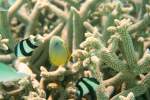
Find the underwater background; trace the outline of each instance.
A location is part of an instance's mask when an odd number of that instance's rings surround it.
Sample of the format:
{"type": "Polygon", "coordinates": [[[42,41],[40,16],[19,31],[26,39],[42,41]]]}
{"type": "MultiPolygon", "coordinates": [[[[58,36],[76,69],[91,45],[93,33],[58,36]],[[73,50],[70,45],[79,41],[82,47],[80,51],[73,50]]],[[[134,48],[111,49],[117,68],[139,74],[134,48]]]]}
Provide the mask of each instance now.
{"type": "Polygon", "coordinates": [[[150,100],[150,0],[0,0],[0,100],[150,100]]]}

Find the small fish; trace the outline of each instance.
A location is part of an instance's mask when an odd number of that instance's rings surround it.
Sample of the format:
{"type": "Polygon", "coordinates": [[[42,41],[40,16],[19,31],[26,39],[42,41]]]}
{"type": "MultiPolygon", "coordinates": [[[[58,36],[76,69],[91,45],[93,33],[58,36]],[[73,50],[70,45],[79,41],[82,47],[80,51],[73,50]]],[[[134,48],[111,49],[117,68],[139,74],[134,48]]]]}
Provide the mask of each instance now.
{"type": "Polygon", "coordinates": [[[61,38],[57,36],[53,36],[50,41],[49,44],[49,59],[51,63],[57,66],[66,64],[69,59],[70,59],[70,55],[67,47],[65,43],[61,38]]]}
{"type": "MultiPolygon", "coordinates": [[[[68,49],[66,44],[65,44],[64,40],[57,36],[53,36],[49,41],[49,59],[50,63],[57,66],[66,64],[67,62],[70,58],[71,57],[68,49]]],[[[29,38],[22,40],[16,45],[15,50],[15,54],[17,57],[26,56],[31,56],[34,51],[34,49],[38,47],[39,46],[39,42],[33,38],[29,38]]]]}
{"type": "Polygon", "coordinates": [[[29,76],[26,74],[21,72],[17,72],[15,69],[10,66],[7,65],[3,63],[0,63],[0,82],[14,81],[16,81],[16,80],[29,76]]]}
{"type": "Polygon", "coordinates": [[[28,38],[23,40],[22,40],[16,45],[15,50],[15,54],[17,57],[26,56],[31,56],[33,51],[34,51],[34,49],[38,47],[38,43],[36,42],[34,38],[28,38]]]}
{"type": "Polygon", "coordinates": [[[88,94],[91,96],[92,100],[96,100],[96,90],[98,87],[99,83],[95,78],[91,77],[83,77],[79,79],[76,84],[77,90],[77,95],[79,100],[81,100],[82,97],[88,94]]]}

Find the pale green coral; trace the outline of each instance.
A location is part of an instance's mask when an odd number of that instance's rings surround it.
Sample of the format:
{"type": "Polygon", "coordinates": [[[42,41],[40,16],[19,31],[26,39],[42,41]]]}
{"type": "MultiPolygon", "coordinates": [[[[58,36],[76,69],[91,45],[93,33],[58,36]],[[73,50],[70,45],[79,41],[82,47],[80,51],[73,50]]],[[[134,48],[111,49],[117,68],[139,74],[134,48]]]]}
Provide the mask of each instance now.
{"type": "MultiPolygon", "coordinates": [[[[2,39],[0,36],[0,48],[4,49],[0,57],[0,61],[14,65],[17,70],[22,69],[23,65],[27,67],[29,72],[33,73],[29,79],[21,80],[21,84],[16,86],[22,87],[18,91],[25,91],[25,93],[20,93],[12,91],[11,92],[5,91],[7,95],[6,97],[16,97],[19,99],[23,97],[28,100],[30,98],[43,100],[49,98],[57,99],[58,95],[61,95],[64,100],[71,98],[76,100],[75,94],[76,92],[75,83],[79,78],[87,76],[94,77],[100,82],[100,84],[96,92],[98,100],[135,100],[133,99],[142,100],[149,100],[150,98],[149,92],[150,84],[150,52],[149,48],[150,18],[150,11],[149,0],[17,0],[10,8],[8,11],[0,8],[0,32],[2,39]],[[61,37],[65,40],[70,52],[70,61],[63,66],[57,68],[50,64],[48,60],[48,49],[50,38],[55,35],[61,37]],[[15,42],[28,37],[34,38],[39,45],[39,46],[33,53],[31,57],[27,57],[24,59],[15,58],[13,53],[15,42]],[[11,95],[18,93],[16,96],[11,95]],[[37,78],[33,76],[37,74],[37,78]],[[47,91],[51,91],[49,95],[47,91]],[[49,97],[45,97],[46,94],[49,97]]],[[[0,93],[0,97],[5,98],[3,93],[0,93]]],[[[0,92],[6,89],[1,86],[0,92]]],[[[23,72],[27,72],[27,70],[23,72]]]]}

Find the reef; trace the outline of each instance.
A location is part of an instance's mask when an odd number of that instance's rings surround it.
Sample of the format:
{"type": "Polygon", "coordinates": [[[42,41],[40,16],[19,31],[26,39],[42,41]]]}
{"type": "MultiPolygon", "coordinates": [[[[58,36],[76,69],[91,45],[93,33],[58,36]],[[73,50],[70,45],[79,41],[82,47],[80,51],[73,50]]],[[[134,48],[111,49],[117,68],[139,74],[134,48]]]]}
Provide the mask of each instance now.
{"type": "MultiPolygon", "coordinates": [[[[150,23],[150,0],[0,0],[0,63],[5,63],[20,72],[25,73],[29,76],[17,80],[5,82],[0,82],[0,100],[78,100],[77,89],[76,84],[79,79],[83,77],[93,77],[97,80],[99,84],[95,91],[97,100],[150,100],[150,23]],[[57,66],[52,64],[49,60],[49,54],[52,53],[49,49],[49,41],[55,36],[57,36],[64,40],[65,45],[68,49],[69,60],[65,64],[57,66]],[[29,37],[34,38],[39,45],[33,52],[31,56],[27,57],[15,57],[15,47],[18,42],[29,37]]],[[[83,100],[91,100],[90,93],[80,98],[83,100]]]]}

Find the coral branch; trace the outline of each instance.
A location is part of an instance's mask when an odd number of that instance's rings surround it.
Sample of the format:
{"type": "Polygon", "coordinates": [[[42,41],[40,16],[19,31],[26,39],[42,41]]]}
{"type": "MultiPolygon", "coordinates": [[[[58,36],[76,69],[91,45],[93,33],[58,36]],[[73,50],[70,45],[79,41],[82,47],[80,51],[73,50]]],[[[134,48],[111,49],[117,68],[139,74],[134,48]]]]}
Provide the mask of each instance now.
{"type": "Polygon", "coordinates": [[[11,63],[14,59],[15,61],[15,57],[16,58],[14,54],[9,54],[5,55],[0,55],[0,62],[9,63],[11,63]]]}
{"type": "Polygon", "coordinates": [[[62,19],[65,20],[69,19],[68,18],[68,14],[63,11],[55,6],[55,5],[48,3],[48,8],[58,16],[62,19]]]}
{"type": "Polygon", "coordinates": [[[149,14],[146,14],[143,19],[132,25],[128,28],[129,33],[134,33],[136,31],[141,30],[145,28],[147,28],[145,27],[149,25],[149,21],[150,17],[149,14]]]}
{"type": "Polygon", "coordinates": [[[82,4],[81,8],[80,6],[80,11],[79,12],[81,17],[83,17],[83,18],[88,16],[89,11],[93,10],[97,7],[95,6],[101,2],[101,0],[85,0],[87,1],[83,3],[85,4],[82,4]]]}
{"type": "Polygon", "coordinates": [[[9,19],[14,15],[23,4],[25,0],[16,0],[16,2],[9,8],[8,13],[9,19]]]}
{"type": "Polygon", "coordinates": [[[106,48],[102,50],[100,54],[103,61],[105,63],[113,69],[119,72],[125,70],[127,70],[127,65],[126,65],[121,61],[120,61],[116,55],[108,50],[107,48],[106,48]]]}
{"type": "Polygon", "coordinates": [[[111,78],[108,79],[103,81],[104,82],[103,85],[104,83],[106,87],[109,86],[114,85],[112,86],[117,85],[122,83],[124,79],[123,80],[124,74],[121,72],[111,78]]]}
{"type": "Polygon", "coordinates": [[[123,95],[121,96],[127,96],[127,94],[130,94],[128,93],[133,92],[133,95],[134,93],[136,98],[136,96],[140,96],[140,95],[145,93],[147,89],[143,86],[141,85],[137,86],[135,86],[135,87],[128,90],[122,92],[111,98],[110,100],[120,100],[119,97],[119,96],[123,95]]]}
{"type": "MultiPolygon", "coordinates": [[[[133,67],[131,69],[136,67],[137,62],[137,58],[136,57],[134,48],[132,40],[127,30],[125,29],[120,29],[118,30],[120,35],[121,41],[120,45],[121,45],[123,52],[122,52],[125,57],[125,58],[129,65],[129,67],[133,67]]],[[[121,25],[120,26],[121,28],[121,25]]]]}
{"type": "Polygon", "coordinates": [[[15,40],[14,40],[11,32],[10,31],[10,26],[8,20],[8,11],[0,11],[0,33],[2,36],[3,37],[9,39],[8,46],[12,51],[14,50],[15,40]]]}

